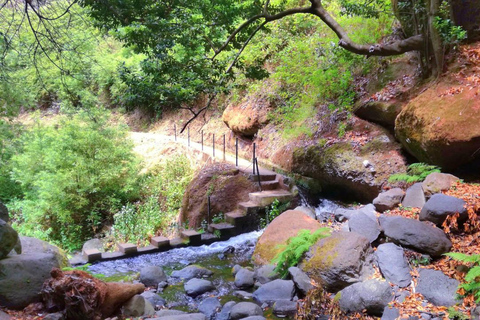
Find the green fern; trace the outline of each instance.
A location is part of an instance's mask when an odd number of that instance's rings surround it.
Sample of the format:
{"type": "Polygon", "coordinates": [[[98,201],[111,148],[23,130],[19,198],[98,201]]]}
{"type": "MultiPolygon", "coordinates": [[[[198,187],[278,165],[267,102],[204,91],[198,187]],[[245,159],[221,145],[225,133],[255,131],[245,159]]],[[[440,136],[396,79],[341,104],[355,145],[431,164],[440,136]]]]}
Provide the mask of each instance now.
{"type": "Polygon", "coordinates": [[[436,172],[440,172],[439,167],[433,165],[429,165],[424,163],[414,163],[409,165],[406,173],[399,173],[391,175],[388,181],[391,182],[401,182],[412,183],[422,181],[430,174],[436,172]]]}
{"type": "Polygon", "coordinates": [[[459,287],[464,289],[468,293],[473,293],[477,303],[479,303],[480,301],[480,254],[467,255],[462,253],[451,252],[444,254],[458,261],[468,263],[472,263],[473,265],[469,270],[465,276],[465,283],[460,285],[459,287]]]}
{"type": "Polygon", "coordinates": [[[275,271],[284,279],[288,274],[288,268],[297,265],[302,258],[305,252],[307,252],[311,246],[319,240],[319,239],[324,238],[330,235],[330,228],[321,228],[312,233],[308,230],[300,230],[296,237],[290,237],[287,241],[286,245],[281,246],[283,250],[273,258],[272,263],[276,265],[275,271]]]}

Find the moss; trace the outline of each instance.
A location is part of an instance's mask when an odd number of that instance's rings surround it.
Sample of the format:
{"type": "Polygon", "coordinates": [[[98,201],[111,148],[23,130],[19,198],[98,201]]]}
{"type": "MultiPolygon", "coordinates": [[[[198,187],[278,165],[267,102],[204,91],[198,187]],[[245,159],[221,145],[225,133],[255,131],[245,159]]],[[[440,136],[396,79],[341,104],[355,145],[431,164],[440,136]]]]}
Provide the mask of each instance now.
{"type": "Polygon", "coordinates": [[[338,255],[335,249],[341,239],[334,237],[330,237],[325,239],[321,240],[315,244],[314,249],[314,253],[310,259],[305,263],[305,270],[314,274],[322,270],[327,270],[332,266],[335,259],[338,255]]]}

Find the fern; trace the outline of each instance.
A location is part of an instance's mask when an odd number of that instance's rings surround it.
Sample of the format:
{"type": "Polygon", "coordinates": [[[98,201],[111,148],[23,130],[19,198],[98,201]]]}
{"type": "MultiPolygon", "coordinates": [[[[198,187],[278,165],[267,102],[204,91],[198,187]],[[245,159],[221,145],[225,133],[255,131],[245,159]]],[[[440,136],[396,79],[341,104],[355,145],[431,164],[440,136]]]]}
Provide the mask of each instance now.
{"type": "Polygon", "coordinates": [[[451,252],[444,254],[458,261],[468,263],[472,263],[473,265],[467,273],[464,278],[465,282],[459,286],[459,287],[464,289],[467,294],[473,294],[478,304],[480,301],[480,254],[467,255],[462,253],[451,252]]]}
{"type": "Polygon", "coordinates": [[[320,238],[324,238],[330,235],[330,228],[321,228],[312,233],[308,230],[300,230],[296,237],[290,237],[287,241],[286,245],[281,246],[283,250],[273,258],[272,263],[276,264],[275,271],[284,279],[288,274],[288,268],[297,265],[302,258],[305,252],[307,252],[312,245],[317,242],[320,238]]]}
{"type": "Polygon", "coordinates": [[[401,182],[412,183],[425,180],[428,175],[435,172],[440,172],[439,167],[433,165],[429,165],[424,163],[414,163],[409,165],[406,173],[399,173],[391,175],[388,181],[391,182],[401,182]]]}

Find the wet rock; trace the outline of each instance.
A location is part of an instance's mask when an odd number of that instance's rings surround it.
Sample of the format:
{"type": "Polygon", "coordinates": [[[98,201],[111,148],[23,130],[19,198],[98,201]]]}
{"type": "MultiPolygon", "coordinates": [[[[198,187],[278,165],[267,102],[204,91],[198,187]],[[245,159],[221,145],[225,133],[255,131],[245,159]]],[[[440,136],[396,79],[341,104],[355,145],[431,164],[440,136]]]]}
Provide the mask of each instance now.
{"type": "Polygon", "coordinates": [[[311,277],[318,282],[324,283],[328,290],[332,292],[336,292],[353,283],[359,282],[364,280],[374,273],[372,265],[374,259],[373,250],[368,239],[354,232],[347,232],[342,231],[334,233],[329,237],[320,240],[311,247],[300,267],[304,271],[311,277]]]}
{"type": "Polygon", "coordinates": [[[277,272],[275,272],[275,266],[273,265],[265,265],[255,269],[254,275],[254,279],[260,283],[261,285],[279,278],[279,276],[277,272]]]}
{"type": "Polygon", "coordinates": [[[206,292],[210,291],[215,289],[211,281],[206,280],[202,279],[193,278],[184,284],[184,288],[186,292],[186,294],[192,297],[195,297],[206,292]]]}
{"type": "Polygon", "coordinates": [[[165,299],[164,299],[154,292],[152,291],[146,291],[141,294],[141,296],[146,300],[151,303],[151,305],[155,308],[165,307],[166,303],[165,299]]]}
{"type": "Polygon", "coordinates": [[[281,317],[293,317],[296,315],[297,311],[297,302],[293,301],[285,300],[277,300],[273,306],[273,312],[276,316],[281,317]]]}
{"type": "Polygon", "coordinates": [[[390,238],[395,243],[412,249],[418,252],[427,254],[436,257],[440,256],[444,253],[449,252],[452,246],[451,242],[447,237],[443,230],[420,221],[397,216],[381,216],[379,219],[380,224],[386,236],[390,238]]]}
{"type": "Polygon", "coordinates": [[[217,314],[216,320],[229,320],[230,318],[230,316],[231,310],[236,303],[237,302],[232,301],[228,301],[230,302],[225,303],[220,312],[220,313],[217,314]]]}
{"type": "Polygon", "coordinates": [[[0,259],[5,258],[15,247],[15,250],[19,255],[22,251],[22,249],[18,234],[8,223],[3,220],[0,220],[0,259]]]}
{"type": "Polygon", "coordinates": [[[242,268],[236,273],[234,282],[235,286],[241,289],[246,289],[254,286],[254,272],[249,270],[245,268],[242,268]]]}
{"type": "Polygon", "coordinates": [[[259,316],[263,315],[263,312],[261,308],[257,304],[250,302],[241,302],[233,306],[230,312],[230,319],[232,320],[236,320],[241,319],[252,316],[259,316]]]}
{"type": "Polygon", "coordinates": [[[419,215],[419,221],[430,221],[437,225],[437,226],[441,226],[447,217],[459,213],[458,223],[464,223],[468,218],[468,214],[466,208],[465,209],[466,204],[464,200],[455,197],[442,194],[434,194],[425,204],[422,209],[419,215]]]}
{"type": "Polygon", "coordinates": [[[298,211],[300,211],[307,215],[309,217],[313,219],[316,219],[316,216],[315,211],[308,207],[302,206],[298,206],[293,210],[298,211]]]}
{"type": "Polygon", "coordinates": [[[410,268],[408,262],[405,257],[403,248],[399,247],[392,243],[386,243],[378,246],[378,247],[375,253],[377,260],[378,265],[381,272],[384,277],[390,282],[401,287],[406,287],[410,285],[412,279],[410,273],[410,268]]]}
{"type": "Polygon", "coordinates": [[[399,188],[394,188],[384,192],[380,193],[373,201],[375,207],[378,212],[382,213],[387,210],[391,210],[398,206],[401,202],[405,194],[403,190],[399,188]]]}
{"type": "Polygon", "coordinates": [[[377,239],[380,234],[380,228],[377,219],[373,220],[365,214],[361,212],[355,214],[349,219],[348,223],[350,231],[355,232],[361,235],[366,238],[372,243],[377,239]]]}
{"type": "Polygon", "coordinates": [[[243,299],[249,300],[247,299],[252,299],[253,295],[254,294],[245,291],[239,290],[233,292],[234,296],[239,297],[243,299]]]}
{"type": "Polygon", "coordinates": [[[199,304],[198,309],[201,313],[205,314],[206,318],[210,320],[214,319],[216,314],[219,312],[222,306],[218,298],[216,297],[209,297],[204,300],[199,304]]]}
{"type": "Polygon", "coordinates": [[[339,305],[342,310],[348,313],[351,312],[362,312],[362,310],[366,309],[368,314],[376,316],[381,316],[385,308],[393,298],[393,291],[390,286],[386,281],[381,281],[374,279],[354,284],[345,288],[339,292],[340,297],[339,301],[339,305]]]}
{"type": "Polygon", "coordinates": [[[422,183],[422,187],[425,194],[429,197],[434,194],[444,191],[448,190],[452,186],[461,179],[455,176],[450,174],[441,173],[435,172],[437,173],[432,173],[428,175],[422,183]]]}
{"type": "Polygon", "coordinates": [[[398,309],[396,308],[391,308],[387,306],[384,310],[382,315],[381,320],[396,320],[400,317],[400,313],[398,309]]]}
{"type": "Polygon", "coordinates": [[[140,282],[144,284],[145,286],[150,287],[158,287],[159,282],[163,282],[167,281],[167,277],[163,269],[157,266],[146,266],[141,269],[140,274],[140,282]]]}
{"type": "Polygon", "coordinates": [[[422,208],[426,202],[425,195],[423,190],[422,183],[415,183],[406,190],[406,193],[404,198],[402,202],[402,207],[422,208]]]}
{"type": "Polygon", "coordinates": [[[172,272],[171,276],[175,278],[179,278],[183,280],[189,280],[194,278],[198,278],[207,277],[211,276],[213,273],[212,271],[202,267],[194,265],[190,265],[180,270],[172,272]]]}
{"type": "Polygon", "coordinates": [[[142,296],[140,295],[135,295],[125,303],[122,307],[122,312],[125,317],[151,316],[155,314],[155,311],[151,303],[142,296]]]}
{"type": "Polygon", "coordinates": [[[311,279],[300,269],[296,267],[289,267],[288,271],[298,291],[304,296],[312,289],[313,289],[313,285],[311,283],[311,279]]]}
{"type": "Polygon", "coordinates": [[[422,268],[418,269],[419,275],[416,290],[424,296],[431,303],[438,306],[453,306],[461,301],[456,300],[456,293],[459,283],[460,282],[447,276],[440,271],[429,269],[422,268]]]}
{"type": "Polygon", "coordinates": [[[278,300],[290,300],[294,297],[295,291],[295,287],[293,281],[289,280],[282,280],[278,279],[267,283],[263,285],[253,293],[253,298],[261,303],[273,303],[278,300]]]}
{"type": "Polygon", "coordinates": [[[8,223],[10,220],[8,210],[8,209],[0,200],[0,219],[8,223]]]}

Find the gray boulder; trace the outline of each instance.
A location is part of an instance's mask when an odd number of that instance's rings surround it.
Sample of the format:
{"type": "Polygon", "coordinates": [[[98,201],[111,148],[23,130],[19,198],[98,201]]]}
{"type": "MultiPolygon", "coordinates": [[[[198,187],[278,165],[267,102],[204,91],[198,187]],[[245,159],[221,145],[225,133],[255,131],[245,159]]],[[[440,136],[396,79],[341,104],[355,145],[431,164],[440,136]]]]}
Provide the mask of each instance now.
{"type": "Polygon", "coordinates": [[[400,315],[400,311],[396,308],[391,308],[387,306],[384,310],[382,315],[381,320],[395,320],[399,319],[400,315]]]}
{"type": "Polygon", "coordinates": [[[245,268],[242,268],[236,273],[234,282],[235,286],[241,289],[246,289],[254,286],[254,272],[249,270],[245,268]]]}
{"type": "Polygon", "coordinates": [[[450,240],[447,237],[443,230],[420,221],[397,216],[381,216],[379,219],[380,224],[386,236],[390,238],[395,243],[412,249],[416,251],[430,255],[434,257],[438,257],[445,253],[450,251],[452,244],[450,240]]]}
{"type": "Polygon", "coordinates": [[[94,249],[101,251],[99,252],[104,252],[104,245],[103,241],[97,238],[93,238],[95,239],[91,239],[85,242],[82,247],[82,251],[94,249]]]}
{"type": "Polygon", "coordinates": [[[404,249],[392,243],[386,243],[378,246],[375,253],[377,260],[378,265],[381,272],[385,279],[392,283],[401,287],[406,287],[410,285],[412,280],[410,273],[410,268],[407,260],[404,255],[404,249]]]}
{"type": "Polygon", "coordinates": [[[283,300],[277,300],[273,306],[273,313],[277,316],[281,318],[288,317],[294,318],[297,312],[297,302],[295,301],[283,300]]]}
{"type": "Polygon", "coordinates": [[[0,310],[0,320],[10,320],[11,318],[8,314],[0,310]]]}
{"type": "MultiPolygon", "coordinates": [[[[148,319],[151,320],[207,320],[206,316],[204,314],[200,313],[190,313],[192,314],[185,313],[181,313],[183,314],[169,315],[153,318],[148,319]]],[[[170,310],[168,311],[172,311],[174,310],[170,310]]]]}
{"type": "Polygon", "coordinates": [[[447,217],[455,214],[459,213],[458,223],[464,223],[468,218],[468,214],[466,208],[465,209],[466,204],[464,200],[451,196],[446,195],[439,193],[440,194],[435,194],[426,202],[421,211],[419,217],[420,221],[430,221],[437,225],[437,226],[441,226],[447,217]]]}
{"type": "Polygon", "coordinates": [[[126,302],[122,307],[122,312],[125,317],[151,316],[155,314],[155,311],[152,305],[143,296],[139,295],[135,295],[126,302]]]}
{"type": "Polygon", "coordinates": [[[295,286],[293,281],[289,280],[282,280],[278,279],[267,283],[263,285],[253,293],[253,298],[261,303],[273,303],[278,300],[290,300],[294,297],[295,291],[295,286]]]}
{"type": "Polygon", "coordinates": [[[450,174],[440,173],[430,173],[422,183],[422,187],[426,195],[428,196],[448,190],[456,181],[460,180],[459,178],[450,174]]]}
{"type": "Polygon", "coordinates": [[[402,202],[402,206],[405,207],[422,208],[426,201],[425,196],[422,185],[422,183],[415,183],[406,190],[406,193],[404,198],[402,202]]]}
{"type": "Polygon", "coordinates": [[[353,215],[348,222],[349,230],[357,233],[368,239],[370,243],[374,242],[380,234],[380,228],[376,218],[375,221],[362,212],[353,215]]]}
{"type": "Polygon", "coordinates": [[[183,311],[171,309],[161,309],[163,310],[156,311],[155,316],[158,317],[167,317],[169,316],[184,315],[188,313],[183,311]]]}
{"type": "Polygon", "coordinates": [[[8,214],[8,209],[0,200],[0,219],[3,220],[8,223],[10,221],[9,212],[8,214]]]}
{"type": "Polygon", "coordinates": [[[368,239],[354,232],[347,232],[342,231],[334,233],[329,237],[320,240],[311,247],[300,267],[304,271],[313,279],[324,284],[329,292],[336,292],[354,283],[363,281],[375,272],[372,266],[374,259],[373,250],[368,239]]]}
{"type": "Polygon", "coordinates": [[[313,285],[311,284],[311,280],[302,270],[297,267],[289,267],[288,271],[296,287],[300,293],[304,296],[312,289],[313,289],[313,285]]]}
{"type": "Polygon", "coordinates": [[[403,190],[399,188],[394,188],[382,193],[381,193],[373,200],[373,204],[378,212],[383,212],[387,210],[391,210],[398,206],[401,202],[405,194],[403,190]]]}
{"type": "Polygon", "coordinates": [[[241,298],[245,300],[248,300],[253,298],[253,293],[252,293],[245,291],[241,290],[237,290],[233,292],[233,295],[237,297],[241,298]]]}
{"type": "Polygon", "coordinates": [[[22,254],[29,254],[44,253],[53,254],[56,258],[60,264],[61,268],[67,267],[71,266],[70,265],[69,261],[65,252],[54,245],[42,240],[36,238],[30,237],[20,236],[20,240],[22,247],[22,254]]]}
{"type": "Polygon", "coordinates": [[[362,213],[374,220],[376,220],[376,214],[375,216],[376,211],[374,206],[373,204],[369,204],[367,205],[357,209],[353,209],[337,208],[334,212],[335,219],[340,222],[343,222],[351,219],[351,217],[359,213],[362,213]]]}
{"type": "Polygon", "coordinates": [[[239,303],[234,305],[231,310],[230,313],[230,319],[232,320],[236,320],[241,319],[252,316],[259,316],[263,315],[263,312],[261,308],[257,304],[250,302],[241,302],[239,303]]]}
{"type": "Polygon", "coordinates": [[[165,299],[164,299],[154,292],[152,291],[146,291],[141,294],[140,294],[143,298],[149,302],[150,302],[153,307],[163,307],[167,304],[166,303],[165,299]]]}
{"type": "Polygon", "coordinates": [[[206,280],[202,279],[193,278],[184,284],[184,288],[186,292],[186,294],[192,297],[195,297],[206,292],[210,291],[215,289],[211,281],[206,280]]]}
{"type": "Polygon", "coordinates": [[[222,308],[220,312],[220,313],[217,314],[216,320],[229,320],[230,318],[230,316],[231,310],[236,303],[235,301],[230,301],[226,303],[225,303],[222,308]]]}
{"type": "Polygon", "coordinates": [[[22,249],[18,234],[8,223],[0,219],[0,259],[4,258],[14,249],[19,255],[22,251],[22,249]]]}
{"type": "Polygon", "coordinates": [[[171,276],[175,278],[179,278],[185,280],[189,280],[193,278],[200,278],[212,276],[213,272],[205,268],[198,266],[194,265],[190,265],[180,270],[172,272],[171,276]]]}
{"type": "Polygon", "coordinates": [[[207,318],[208,319],[214,319],[216,314],[219,312],[222,307],[220,302],[218,298],[216,297],[209,297],[199,303],[198,310],[199,311],[204,314],[207,318]]]}
{"type": "Polygon", "coordinates": [[[167,281],[167,277],[165,273],[161,267],[155,266],[146,266],[141,269],[140,274],[140,282],[144,284],[147,287],[158,287],[159,282],[163,282],[167,281]]]}
{"type": "Polygon", "coordinates": [[[460,302],[456,298],[456,293],[459,283],[460,282],[447,276],[440,271],[429,269],[421,268],[418,269],[419,275],[416,291],[420,293],[431,303],[438,306],[445,306],[447,307],[452,306],[460,302]]]}
{"type": "Polygon", "coordinates": [[[264,284],[271,281],[279,278],[279,277],[278,273],[274,271],[275,267],[274,265],[265,265],[260,267],[255,270],[254,275],[255,280],[262,284],[264,284]]]}
{"type": "Polygon", "coordinates": [[[362,310],[366,309],[368,314],[376,316],[381,316],[385,308],[393,298],[393,291],[388,283],[389,282],[374,279],[354,284],[341,290],[339,294],[340,295],[339,304],[340,308],[347,313],[352,312],[362,312],[362,310]]]}

